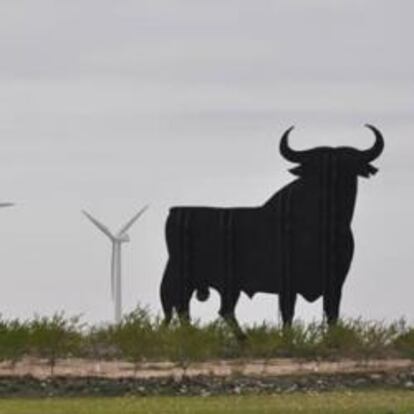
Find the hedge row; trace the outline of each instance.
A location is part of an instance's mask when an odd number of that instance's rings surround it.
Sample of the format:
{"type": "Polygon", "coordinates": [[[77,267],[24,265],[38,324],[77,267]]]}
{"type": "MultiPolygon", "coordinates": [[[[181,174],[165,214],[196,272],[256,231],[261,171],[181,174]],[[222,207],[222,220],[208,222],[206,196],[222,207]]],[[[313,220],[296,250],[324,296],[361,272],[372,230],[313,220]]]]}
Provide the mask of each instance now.
{"type": "Polygon", "coordinates": [[[336,327],[330,328],[323,324],[315,323],[306,324],[298,322],[289,329],[284,329],[277,325],[264,324],[244,327],[248,339],[243,342],[237,341],[227,326],[221,321],[202,325],[198,323],[185,327],[174,321],[168,328],[163,325],[160,318],[152,315],[147,308],[138,307],[134,311],[124,317],[121,323],[101,326],[89,326],[82,323],[79,317],[66,317],[62,312],[49,317],[36,317],[32,320],[26,321],[0,319],[0,360],[6,360],[14,364],[25,356],[33,356],[47,359],[52,373],[57,359],[75,357],[95,359],[124,359],[138,364],[143,361],[173,361],[184,367],[195,361],[238,358],[264,358],[286,357],[316,359],[328,359],[349,358],[360,359],[396,357],[414,358],[414,329],[403,320],[388,324],[357,319],[341,321],[336,327]]]}

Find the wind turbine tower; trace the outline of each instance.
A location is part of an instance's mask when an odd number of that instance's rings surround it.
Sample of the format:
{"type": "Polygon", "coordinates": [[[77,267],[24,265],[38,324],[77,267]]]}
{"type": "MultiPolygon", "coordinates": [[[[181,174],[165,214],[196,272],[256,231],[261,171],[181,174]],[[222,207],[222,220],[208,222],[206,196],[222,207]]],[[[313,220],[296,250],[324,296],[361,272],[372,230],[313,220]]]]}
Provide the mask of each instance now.
{"type": "Polygon", "coordinates": [[[124,225],[117,233],[113,233],[104,225],[91,215],[85,211],[82,211],[85,216],[100,230],[109,238],[112,244],[111,275],[111,296],[114,303],[115,317],[115,323],[120,323],[122,316],[122,259],[121,252],[122,244],[130,241],[130,238],[127,232],[149,206],[145,206],[124,225]]]}

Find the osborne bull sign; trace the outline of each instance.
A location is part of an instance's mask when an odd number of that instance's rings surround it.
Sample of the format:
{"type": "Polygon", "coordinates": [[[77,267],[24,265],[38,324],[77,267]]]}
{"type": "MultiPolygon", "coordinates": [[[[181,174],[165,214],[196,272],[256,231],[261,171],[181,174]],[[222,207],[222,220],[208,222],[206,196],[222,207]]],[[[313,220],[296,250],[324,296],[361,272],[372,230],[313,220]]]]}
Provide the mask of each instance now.
{"type": "Polygon", "coordinates": [[[208,207],[175,207],[170,210],[166,226],[166,235],[169,257],[161,285],[161,300],[166,322],[170,322],[174,309],[182,321],[189,320],[189,304],[194,291],[199,300],[204,301],[209,297],[209,287],[218,291],[221,301],[219,313],[234,329],[237,335],[243,336],[235,317],[235,308],[241,292],[251,297],[258,292],[279,294],[279,306],[284,326],[288,326],[292,323],[297,295],[302,295],[310,303],[323,296],[323,310],[329,324],[334,324],[338,320],[342,287],[351,264],[354,248],[351,224],[356,199],[358,177],[368,177],[378,171],[371,163],[383,152],[384,142],[381,132],[372,125],[366,125],[374,133],[375,141],[371,148],[364,150],[347,147],[319,147],[303,151],[294,150],[289,144],[289,135],[293,127],[284,132],[280,142],[280,153],[287,160],[298,165],[289,171],[298,178],[278,191],[262,205],[257,207],[224,208],[208,207]]]}

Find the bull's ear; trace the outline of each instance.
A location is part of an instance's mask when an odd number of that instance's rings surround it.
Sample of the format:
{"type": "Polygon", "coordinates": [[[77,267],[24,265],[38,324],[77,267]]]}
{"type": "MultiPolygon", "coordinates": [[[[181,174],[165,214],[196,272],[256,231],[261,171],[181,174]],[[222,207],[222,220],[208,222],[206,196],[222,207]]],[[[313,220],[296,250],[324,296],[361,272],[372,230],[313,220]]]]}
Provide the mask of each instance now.
{"type": "Polygon", "coordinates": [[[366,164],[362,166],[361,167],[358,172],[358,175],[363,176],[361,177],[369,178],[371,174],[372,175],[373,175],[377,173],[378,169],[370,164],[366,164]]]}
{"type": "Polygon", "coordinates": [[[289,172],[293,174],[294,175],[298,176],[302,176],[304,171],[303,166],[297,166],[297,167],[290,169],[289,168],[289,172]]]}

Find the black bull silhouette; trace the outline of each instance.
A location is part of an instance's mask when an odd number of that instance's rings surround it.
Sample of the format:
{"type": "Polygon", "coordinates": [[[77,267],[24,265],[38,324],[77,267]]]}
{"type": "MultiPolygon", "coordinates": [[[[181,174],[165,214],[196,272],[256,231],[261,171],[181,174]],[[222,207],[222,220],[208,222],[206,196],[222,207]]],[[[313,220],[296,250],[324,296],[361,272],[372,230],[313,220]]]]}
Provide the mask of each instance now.
{"type": "Polygon", "coordinates": [[[257,292],[274,293],[279,294],[279,306],[284,325],[290,325],[293,319],[296,296],[300,294],[311,303],[323,295],[323,308],[329,325],[338,320],[342,287],[351,264],[354,248],[351,224],[357,192],[357,176],[368,177],[378,171],[370,163],[380,155],[384,147],[384,141],[380,131],[371,125],[365,125],[375,133],[375,142],[369,150],[359,150],[349,147],[320,147],[304,151],[296,151],[289,146],[288,137],[292,127],[285,132],[280,141],[280,153],[284,158],[299,165],[289,171],[299,178],[284,187],[275,194],[262,206],[250,208],[178,207],[171,208],[166,227],[166,236],[169,258],[161,286],[161,300],[167,324],[171,319],[174,308],[181,320],[189,320],[189,306],[192,295],[196,291],[198,300],[207,300],[210,286],[217,290],[221,299],[220,315],[235,329],[236,334],[242,335],[234,311],[241,292],[251,297],[257,292]]]}

